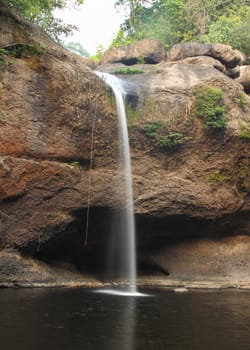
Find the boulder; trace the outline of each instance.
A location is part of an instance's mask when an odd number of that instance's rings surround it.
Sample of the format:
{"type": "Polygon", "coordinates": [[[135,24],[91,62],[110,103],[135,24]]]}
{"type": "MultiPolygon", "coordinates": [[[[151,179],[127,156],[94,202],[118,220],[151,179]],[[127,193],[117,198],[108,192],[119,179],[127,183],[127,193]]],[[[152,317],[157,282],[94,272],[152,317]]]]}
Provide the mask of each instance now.
{"type": "Polygon", "coordinates": [[[249,65],[247,66],[241,66],[240,69],[240,75],[237,79],[237,82],[241,84],[242,85],[244,89],[247,94],[250,94],[250,67],[249,65]]]}
{"type": "Polygon", "coordinates": [[[176,61],[181,60],[188,57],[203,56],[210,56],[220,61],[227,68],[232,68],[238,65],[242,65],[245,59],[243,54],[237,50],[233,50],[230,46],[222,44],[205,44],[193,42],[188,42],[181,44],[177,44],[172,47],[168,53],[168,61],[176,61]]]}
{"type": "Polygon", "coordinates": [[[204,66],[213,67],[217,69],[222,72],[225,72],[225,66],[218,60],[212,57],[206,56],[196,56],[192,57],[189,57],[185,58],[182,60],[180,61],[186,64],[191,64],[200,66],[204,66]]]}
{"type": "Polygon", "coordinates": [[[166,51],[164,45],[158,41],[154,39],[144,39],[126,46],[118,47],[113,47],[106,51],[101,61],[101,64],[112,63],[117,63],[119,62],[128,65],[137,64],[135,63],[143,62],[151,64],[155,64],[165,59],[166,55],[166,51]]]}
{"type": "Polygon", "coordinates": [[[240,75],[240,66],[237,66],[233,68],[229,68],[225,70],[225,74],[231,78],[234,79],[238,78],[240,75]]]}
{"type": "Polygon", "coordinates": [[[233,68],[237,66],[238,65],[242,65],[245,60],[245,57],[243,53],[242,53],[238,50],[233,50],[230,46],[222,44],[213,44],[211,49],[208,55],[217,59],[223,63],[227,68],[233,68]]]}

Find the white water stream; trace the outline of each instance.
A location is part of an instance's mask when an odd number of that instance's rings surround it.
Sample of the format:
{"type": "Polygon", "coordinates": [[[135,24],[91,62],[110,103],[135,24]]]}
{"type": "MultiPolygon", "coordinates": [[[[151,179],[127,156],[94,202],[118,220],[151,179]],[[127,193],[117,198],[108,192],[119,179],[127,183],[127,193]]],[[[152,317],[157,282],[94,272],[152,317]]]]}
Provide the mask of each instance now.
{"type": "Polygon", "coordinates": [[[137,294],[136,280],[137,276],[136,259],[136,242],[135,231],[134,210],[133,199],[132,178],[131,163],[129,142],[127,124],[124,99],[126,94],[126,82],[111,74],[100,72],[95,72],[105,83],[111,87],[115,96],[119,124],[120,150],[122,166],[124,173],[124,192],[126,197],[125,200],[125,211],[124,216],[122,219],[122,225],[124,230],[125,227],[125,232],[122,230],[125,237],[122,237],[123,245],[121,255],[122,253],[122,260],[125,265],[124,268],[126,272],[126,278],[128,281],[129,288],[129,293],[133,294],[137,294]]]}

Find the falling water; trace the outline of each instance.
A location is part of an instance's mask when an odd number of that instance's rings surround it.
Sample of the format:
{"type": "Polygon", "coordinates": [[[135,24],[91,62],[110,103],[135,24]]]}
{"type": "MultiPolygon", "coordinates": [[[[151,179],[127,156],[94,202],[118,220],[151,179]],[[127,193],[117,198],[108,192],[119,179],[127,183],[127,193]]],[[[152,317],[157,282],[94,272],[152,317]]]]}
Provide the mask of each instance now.
{"type": "Polygon", "coordinates": [[[119,125],[119,131],[121,144],[120,148],[122,162],[122,166],[124,170],[124,190],[126,198],[125,197],[126,202],[125,211],[123,219],[122,226],[126,228],[126,232],[124,232],[124,245],[122,253],[123,255],[123,260],[125,265],[126,277],[129,283],[129,293],[133,294],[137,294],[136,279],[136,247],[134,213],[131,166],[129,142],[125,109],[124,98],[126,94],[125,87],[126,82],[108,73],[96,72],[99,77],[111,87],[115,96],[119,125]]]}

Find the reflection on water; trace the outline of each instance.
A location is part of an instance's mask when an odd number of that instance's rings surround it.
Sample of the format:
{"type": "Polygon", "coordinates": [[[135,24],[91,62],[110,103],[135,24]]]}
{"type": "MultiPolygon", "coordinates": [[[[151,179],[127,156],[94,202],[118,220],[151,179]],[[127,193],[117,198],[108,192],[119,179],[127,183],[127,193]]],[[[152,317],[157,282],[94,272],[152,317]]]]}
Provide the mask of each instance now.
{"type": "Polygon", "coordinates": [[[135,349],[135,307],[136,297],[126,297],[123,304],[121,306],[120,312],[116,313],[116,319],[111,320],[111,321],[107,327],[106,330],[107,341],[105,345],[108,349],[131,350],[135,349]],[[115,334],[121,334],[115,341],[115,334]]]}
{"type": "Polygon", "coordinates": [[[27,289],[25,290],[0,290],[0,333],[1,349],[8,350],[38,350],[42,349],[55,350],[140,350],[212,350],[248,350],[250,346],[250,291],[189,292],[184,294],[176,294],[163,290],[146,291],[153,296],[149,298],[120,296],[96,293],[83,289],[27,289]]]}

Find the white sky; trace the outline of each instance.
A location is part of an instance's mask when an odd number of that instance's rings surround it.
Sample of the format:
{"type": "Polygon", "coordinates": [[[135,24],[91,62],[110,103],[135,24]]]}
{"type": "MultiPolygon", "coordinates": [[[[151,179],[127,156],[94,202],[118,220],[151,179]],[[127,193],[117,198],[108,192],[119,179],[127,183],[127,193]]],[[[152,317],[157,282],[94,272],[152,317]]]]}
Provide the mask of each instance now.
{"type": "Polygon", "coordinates": [[[62,19],[66,24],[74,24],[79,28],[79,32],[74,32],[73,36],[70,36],[66,38],[61,37],[63,41],[67,42],[71,41],[78,42],[92,55],[96,53],[96,50],[100,44],[106,49],[111,43],[118,31],[120,25],[123,21],[126,14],[121,12],[121,8],[115,8],[114,3],[115,5],[116,0],[85,0],[83,5],[74,10],[74,9],[59,11],[54,12],[55,16],[62,19]]]}

